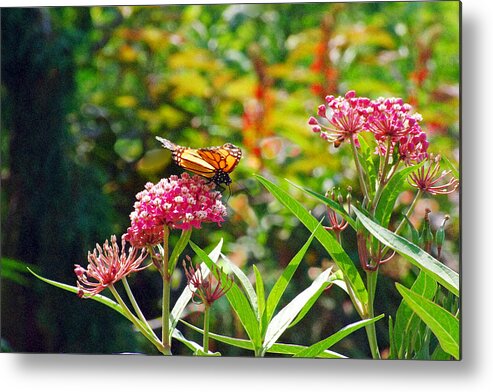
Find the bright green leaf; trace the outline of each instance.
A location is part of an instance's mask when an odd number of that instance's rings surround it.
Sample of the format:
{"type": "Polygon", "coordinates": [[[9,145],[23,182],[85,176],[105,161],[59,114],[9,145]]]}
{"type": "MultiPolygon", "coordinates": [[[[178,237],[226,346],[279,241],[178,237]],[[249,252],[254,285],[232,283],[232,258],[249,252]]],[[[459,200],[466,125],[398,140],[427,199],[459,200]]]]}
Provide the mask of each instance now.
{"type": "Polygon", "coordinates": [[[329,337],[310,346],[294,355],[294,357],[300,357],[309,358],[316,357],[320,353],[329,348],[347,336],[359,329],[370,324],[374,323],[384,317],[383,314],[374,318],[362,320],[346,326],[341,329],[329,337]]]}
{"type": "Polygon", "coordinates": [[[386,229],[371,220],[358,210],[354,208],[356,215],[369,232],[385,245],[394,250],[416,266],[434,278],[438,282],[457,296],[459,296],[459,277],[457,273],[421,249],[416,245],[386,229]]]}
{"type": "Polygon", "coordinates": [[[263,345],[263,352],[265,353],[277,340],[288,327],[308,301],[316,294],[317,294],[322,287],[326,287],[327,285],[328,278],[331,272],[330,268],[321,273],[313,282],[309,287],[299,294],[289,303],[272,319],[267,328],[263,345]]]}
{"type": "Polygon", "coordinates": [[[435,303],[424,297],[415,293],[411,290],[406,288],[396,282],[397,289],[414,312],[420,317],[436,336],[443,350],[453,356],[454,358],[459,359],[460,355],[460,343],[459,320],[452,314],[435,303]]]}
{"type": "Polygon", "coordinates": [[[334,261],[343,272],[346,278],[349,283],[358,303],[352,303],[357,307],[358,311],[362,313],[361,304],[368,304],[368,294],[362,279],[353,262],[338,242],[324,229],[318,226],[318,221],[298,202],[283,190],[263,177],[256,175],[257,179],[262,183],[277,200],[291,211],[316,237],[331,256],[334,261]]]}

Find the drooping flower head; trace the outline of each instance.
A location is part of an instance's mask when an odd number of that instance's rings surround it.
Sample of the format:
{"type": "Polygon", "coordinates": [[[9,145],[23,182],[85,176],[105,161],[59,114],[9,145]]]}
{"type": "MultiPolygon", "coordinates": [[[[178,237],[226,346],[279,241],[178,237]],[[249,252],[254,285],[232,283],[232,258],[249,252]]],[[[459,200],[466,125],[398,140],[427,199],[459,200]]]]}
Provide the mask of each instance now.
{"type": "Polygon", "coordinates": [[[225,220],[226,208],[221,200],[221,193],[213,190],[215,184],[207,183],[204,178],[195,175],[191,176],[187,173],[182,173],[180,177],[174,175],[160,180],[157,184],[147,183],[144,190],[136,195],[137,200],[134,205],[134,211],[130,214],[131,224],[124,238],[137,248],[156,245],[162,241],[165,225],[172,229],[188,230],[194,228],[200,228],[202,223],[214,222],[219,224],[225,220]]]}
{"type": "Polygon", "coordinates": [[[320,105],[317,113],[321,120],[311,116],[308,123],[312,128],[312,132],[320,133],[321,138],[331,143],[336,147],[346,140],[352,140],[359,146],[357,135],[359,132],[363,131],[367,116],[371,113],[370,99],[363,97],[356,97],[355,91],[348,91],[344,97],[335,97],[331,95],[326,97],[326,105],[320,105]]]}
{"type": "Polygon", "coordinates": [[[78,294],[81,298],[85,296],[91,297],[99,293],[109,286],[115,283],[131,273],[147,267],[140,267],[147,255],[146,250],[141,250],[131,247],[127,255],[125,248],[126,241],[122,238],[121,249],[118,246],[116,236],[111,236],[111,244],[106,240],[102,248],[98,243],[92,253],[88,251],[88,265],[86,269],[76,264],[74,271],[78,279],[77,284],[79,290],[78,294]]]}
{"type": "Polygon", "coordinates": [[[433,157],[431,154],[427,161],[415,172],[410,174],[408,181],[410,185],[426,193],[433,195],[438,195],[449,194],[455,191],[459,185],[459,180],[454,177],[450,177],[447,181],[447,177],[451,172],[451,170],[445,170],[440,173],[440,162],[441,158],[440,155],[433,157]]]}
{"type": "Polygon", "coordinates": [[[189,265],[188,268],[184,259],[183,262],[183,266],[187,280],[188,287],[193,293],[193,298],[196,303],[201,303],[210,306],[214,302],[227,293],[232,288],[234,281],[230,274],[225,277],[221,274],[222,270],[214,264],[212,272],[206,277],[200,267],[194,267],[189,256],[186,256],[189,265]],[[220,273],[219,277],[214,284],[213,282],[213,275],[218,272],[220,273]]]}

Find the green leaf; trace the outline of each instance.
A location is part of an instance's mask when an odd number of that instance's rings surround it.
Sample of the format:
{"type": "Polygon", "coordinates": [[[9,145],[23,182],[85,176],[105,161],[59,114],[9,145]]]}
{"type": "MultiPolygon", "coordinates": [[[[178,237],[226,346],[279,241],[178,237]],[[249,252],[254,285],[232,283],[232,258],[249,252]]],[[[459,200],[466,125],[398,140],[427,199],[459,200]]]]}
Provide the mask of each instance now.
{"type": "Polygon", "coordinates": [[[254,310],[258,320],[260,319],[259,314],[258,306],[258,302],[256,292],[252,284],[249,279],[241,269],[233,263],[222,253],[221,258],[227,262],[227,267],[231,269],[231,270],[238,279],[245,292],[253,310],[254,310]]]}
{"type": "Polygon", "coordinates": [[[295,319],[291,323],[289,326],[289,329],[295,325],[304,318],[304,317],[312,307],[319,297],[323,292],[329,285],[333,284],[340,285],[342,273],[339,269],[336,273],[331,273],[327,281],[327,284],[321,287],[318,292],[313,295],[310,299],[303,307],[300,311],[295,319]]]}
{"type": "Polygon", "coordinates": [[[413,264],[435,279],[435,280],[457,296],[459,296],[459,277],[457,273],[406,239],[382,227],[371,220],[358,210],[353,208],[357,216],[369,232],[385,245],[394,250],[413,264]]]}
{"type": "Polygon", "coordinates": [[[431,330],[437,338],[442,349],[458,360],[460,356],[460,343],[459,320],[452,314],[443,308],[426,298],[411,291],[398,283],[396,283],[396,288],[411,308],[425,323],[431,330]]]}
{"type": "MultiPolygon", "coordinates": [[[[420,328],[421,320],[413,311],[405,301],[402,301],[397,311],[394,325],[393,338],[395,342],[395,354],[397,359],[405,359],[412,358],[413,351],[420,348],[421,344],[418,340],[420,333],[420,328]]],[[[431,300],[435,296],[438,286],[435,280],[425,273],[421,271],[410,289],[415,293],[431,300]]]]}
{"type": "Polygon", "coordinates": [[[191,236],[192,230],[182,230],[182,232],[179,239],[174,247],[169,260],[169,271],[170,275],[172,274],[176,266],[179,257],[187,245],[189,240],[191,236]]]}
{"type": "Polygon", "coordinates": [[[391,316],[389,316],[389,327],[388,331],[389,345],[389,359],[397,359],[397,358],[396,354],[397,350],[394,337],[394,324],[391,316]]]}
{"type": "Polygon", "coordinates": [[[263,352],[265,353],[277,340],[284,332],[309,300],[323,288],[327,286],[328,278],[331,272],[331,267],[321,273],[313,282],[309,287],[299,294],[289,303],[272,319],[267,328],[263,345],[263,352]]]}
{"type": "Polygon", "coordinates": [[[309,358],[316,357],[320,353],[329,348],[347,336],[359,329],[370,324],[374,323],[384,317],[383,313],[382,315],[369,319],[362,320],[351,324],[343,328],[329,337],[310,346],[294,355],[294,357],[300,357],[309,358]]]}
{"type": "MultiPolygon", "coordinates": [[[[187,285],[180,296],[177,300],[170,314],[170,333],[172,333],[185,309],[188,304],[193,296],[193,292],[191,288],[187,285]]],[[[216,263],[220,256],[223,243],[223,240],[221,239],[216,247],[210,252],[209,257],[214,264],[216,263]]],[[[210,271],[205,263],[201,263],[200,268],[203,277],[206,278],[210,272],[210,271]]]]}
{"type": "Polygon", "coordinates": [[[419,167],[423,165],[424,161],[419,164],[405,168],[394,174],[383,190],[377,205],[375,212],[375,219],[382,227],[388,227],[389,221],[395,205],[396,200],[403,190],[408,176],[419,167]]]}
{"type": "Polygon", "coordinates": [[[375,191],[375,187],[377,176],[378,170],[376,167],[374,158],[375,156],[374,151],[370,147],[367,142],[365,138],[361,135],[358,139],[360,143],[359,156],[360,154],[360,162],[367,177],[368,181],[367,182],[370,188],[370,192],[372,193],[375,191]]]}
{"type": "Polygon", "coordinates": [[[255,282],[256,294],[258,302],[258,310],[259,320],[261,324],[261,327],[263,327],[265,319],[265,304],[266,306],[265,297],[265,290],[263,280],[259,270],[254,264],[253,268],[255,276],[255,282]]]}
{"type": "Polygon", "coordinates": [[[174,328],[173,330],[172,337],[177,340],[184,344],[187,347],[195,354],[201,356],[220,356],[220,353],[215,353],[210,351],[206,354],[203,349],[203,347],[196,343],[185,338],[181,332],[178,329],[174,328]],[[200,353],[201,354],[196,354],[196,353],[200,353]]]}
{"type": "Polygon", "coordinates": [[[30,282],[24,274],[26,273],[26,269],[29,268],[32,270],[36,268],[36,266],[17,260],[9,258],[2,257],[0,263],[0,278],[10,280],[20,285],[25,286],[29,286],[30,282]]]}
{"type": "MultiPolygon", "coordinates": [[[[234,282],[230,290],[225,294],[231,306],[237,315],[245,330],[255,347],[261,347],[261,342],[260,327],[255,313],[248,299],[238,286],[236,282],[234,282]]],[[[214,264],[207,254],[190,240],[190,245],[197,255],[205,262],[209,269],[212,269],[214,264]]],[[[227,275],[223,272],[216,269],[215,272],[217,278],[219,278],[221,273],[223,281],[227,280],[227,275]]]]}
{"type": "Polygon", "coordinates": [[[293,258],[286,267],[276,282],[271,290],[267,299],[266,310],[266,315],[267,323],[270,321],[279,302],[294,274],[300,264],[314,237],[314,234],[312,233],[304,245],[293,258]]]}
{"type": "MultiPolygon", "coordinates": [[[[215,340],[246,350],[255,351],[255,349],[251,341],[249,340],[234,338],[209,332],[209,336],[215,340]]],[[[289,355],[293,355],[306,348],[305,346],[281,343],[276,343],[267,351],[270,353],[289,355]]],[[[341,354],[328,350],[325,350],[316,357],[323,358],[348,358],[341,354]]],[[[203,334],[203,330],[183,320],[179,320],[190,328],[202,334],[203,334]]]]}
{"type": "Polygon", "coordinates": [[[331,209],[335,211],[343,218],[348,222],[350,226],[356,229],[356,222],[346,211],[339,203],[335,201],[309,189],[298,185],[288,180],[286,181],[298,189],[303,191],[314,198],[319,200],[330,207],[331,209]]]}
{"type": "Polygon", "coordinates": [[[460,177],[460,173],[458,169],[455,166],[446,156],[442,155],[441,158],[441,162],[445,163],[446,168],[449,170],[451,170],[451,174],[456,178],[459,179],[460,177]]]}
{"type": "Polygon", "coordinates": [[[358,303],[353,302],[359,313],[364,312],[361,308],[361,304],[368,304],[368,294],[362,279],[353,262],[338,242],[323,228],[319,226],[319,222],[298,202],[283,190],[266,179],[257,175],[257,179],[266,187],[273,196],[293,213],[316,237],[331,256],[334,261],[343,272],[350,285],[353,292],[358,303]]]}
{"type": "MultiPolygon", "coordinates": [[[[111,299],[100,294],[97,294],[91,297],[85,297],[86,299],[90,299],[103,304],[116,311],[122,315],[130,321],[132,321],[125,313],[120,305],[111,299]]],[[[78,294],[79,288],[75,286],[71,286],[66,284],[54,281],[43,277],[35,273],[30,269],[28,268],[29,272],[39,279],[51,285],[56,287],[73,293],[78,294]]]]}

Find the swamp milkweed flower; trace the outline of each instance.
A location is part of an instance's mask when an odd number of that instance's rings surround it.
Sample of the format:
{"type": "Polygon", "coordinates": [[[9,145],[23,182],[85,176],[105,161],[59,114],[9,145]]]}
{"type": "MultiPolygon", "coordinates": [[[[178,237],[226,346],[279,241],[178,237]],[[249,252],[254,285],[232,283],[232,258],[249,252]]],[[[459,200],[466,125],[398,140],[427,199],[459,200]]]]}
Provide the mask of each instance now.
{"type": "Polygon", "coordinates": [[[426,135],[422,130],[419,123],[423,117],[418,113],[411,113],[413,107],[405,102],[400,98],[391,97],[393,98],[381,98],[371,101],[371,109],[369,114],[365,123],[365,130],[370,131],[374,136],[378,144],[377,153],[383,156],[387,154],[387,149],[390,147],[392,154],[397,145],[398,149],[399,158],[409,165],[411,161],[419,162],[427,157],[427,149],[429,144],[426,135]]]}
{"type": "Polygon", "coordinates": [[[125,248],[126,241],[122,238],[121,249],[118,246],[116,238],[114,234],[111,238],[111,244],[106,240],[102,248],[98,243],[92,253],[88,251],[88,265],[86,269],[76,264],[74,271],[77,277],[78,296],[82,298],[86,295],[91,297],[99,293],[131,273],[145,268],[140,266],[147,256],[147,250],[138,251],[135,247],[131,247],[127,255],[125,248]]]}
{"type": "Polygon", "coordinates": [[[221,273],[222,269],[214,265],[213,272],[219,271],[219,278],[215,284],[213,284],[211,274],[205,277],[200,267],[194,267],[189,256],[187,256],[187,261],[190,263],[188,268],[184,259],[183,262],[183,266],[187,280],[189,289],[193,292],[193,299],[200,303],[204,304],[207,307],[213,304],[217,300],[227,293],[232,287],[234,282],[233,278],[228,275],[225,279],[221,273]]]}
{"type": "Polygon", "coordinates": [[[451,172],[451,170],[445,170],[440,173],[440,155],[436,156],[437,157],[430,156],[427,163],[422,166],[415,172],[410,174],[408,178],[408,181],[410,185],[428,194],[434,195],[441,194],[439,195],[449,194],[455,191],[459,185],[459,180],[454,177],[450,178],[446,183],[446,178],[451,172]]]}
{"type": "Polygon", "coordinates": [[[194,228],[200,228],[202,223],[223,223],[227,210],[221,199],[221,193],[213,190],[214,184],[197,175],[191,176],[187,173],[182,173],[180,177],[175,175],[160,180],[156,185],[150,182],[145,185],[145,189],[136,195],[137,200],[134,204],[134,211],[130,214],[131,224],[124,236],[133,246],[139,248],[156,245],[163,241],[164,229],[165,225],[172,229],[188,230],[194,228]]]}
{"type": "Polygon", "coordinates": [[[314,116],[310,117],[308,124],[312,127],[312,131],[320,134],[321,138],[331,143],[336,147],[346,140],[353,140],[358,147],[359,143],[357,136],[358,133],[364,130],[364,126],[371,109],[370,104],[370,99],[363,97],[356,97],[355,92],[351,90],[346,93],[344,97],[335,97],[330,95],[325,98],[327,105],[319,105],[317,114],[321,119],[319,122],[314,116]]]}

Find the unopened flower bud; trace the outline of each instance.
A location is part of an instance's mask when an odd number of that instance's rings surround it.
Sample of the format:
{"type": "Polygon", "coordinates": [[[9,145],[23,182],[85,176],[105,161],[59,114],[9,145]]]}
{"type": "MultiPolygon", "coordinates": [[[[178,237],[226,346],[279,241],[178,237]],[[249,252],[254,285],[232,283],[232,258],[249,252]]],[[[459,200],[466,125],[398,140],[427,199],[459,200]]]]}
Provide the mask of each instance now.
{"type": "Polygon", "coordinates": [[[435,240],[437,248],[437,252],[439,258],[440,257],[442,248],[445,238],[445,229],[444,229],[446,222],[450,219],[449,215],[445,215],[444,220],[443,220],[441,225],[438,229],[435,236],[435,240]]]}

